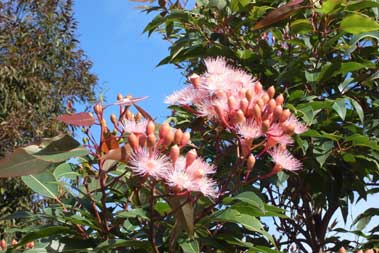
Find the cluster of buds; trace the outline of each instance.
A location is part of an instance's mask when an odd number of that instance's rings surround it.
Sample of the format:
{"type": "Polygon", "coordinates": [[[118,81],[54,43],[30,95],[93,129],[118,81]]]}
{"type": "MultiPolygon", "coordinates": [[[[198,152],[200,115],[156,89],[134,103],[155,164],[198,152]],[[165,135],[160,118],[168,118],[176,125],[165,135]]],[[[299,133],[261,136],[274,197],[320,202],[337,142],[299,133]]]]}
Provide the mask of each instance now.
{"type": "MultiPolygon", "coordinates": [[[[0,250],[6,251],[7,249],[7,243],[5,239],[1,239],[3,240],[0,240],[0,250]]],[[[33,249],[35,245],[34,241],[32,241],[27,243],[26,242],[25,247],[27,249],[33,249]]],[[[11,245],[13,246],[18,244],[18,241],[14,239],[11,241],[11,245]]]]}
{"type": "Polygon", "coordinates": [[[252,149],[260,149],[258,156],[260,156],[267,152],[272,158],[275,163],[273,170],[274,174],[283,169],[292,170],[297,170],[301,168],[301,163],[293,157],[287,150],[287,146],[293,143],[291,136],[305,132],[308,129],[300,122],[296,118],[288,109],[283,109],[284,98],[282,94],[275,96],[275,88],[272,86],[264,90],[262,84],[244,71],[232,68],[227,65],[225,60],[221,58],[216,59],[209,59],[204,62],[208,70],[201,76],[194,74],[189,77],[190,84],[183,89],[174,93],[166,98],[166,102],[170,104],[178,104],[186,108],[191,108],[199,116],[205,117],[212,121],[222,125],[229,131],[235,134],[240,140],[242,153],[241,157],[250,160],[250,167],[255,158],[252,153],[252,149]],[[259,138],[259,144],[253,144],[259,138]]]}
{"type": "MultiPolygon", "coordinates": [[[[355,252],[357,253],[373,253],[377,252],[377,249],[368,249],[364,251],[363,250],[359,250],[355,252]]],[[[341,253],[347,253],[346,249],[343,247],[341,247],[338,252],[341,253]]]]}
{"type": "MultiPolygon", "coordinates": [[[[144,118],[140,113],[134,114],[128,109],[122,108],[120,111],[120,118],[113,114],[111,117],[111,121],[114,126],[123,136],[127,136],[127,145],[129,152],[129,156],[125,160],[134,173],[144,178],[162,182],[167,185],[171,192],[175,194],[185,194],[191,192],[201,192],[204,196],[212,197],[216,197],[216,189],[215,182],[207,176],[215,172],[215,168],[198,157],[195,149],[189,150],[185,155],[181,155],[184,147],[190,145],[190,133],[184,132],[180,129],[172,128],[168,123],[164,123],[158,127],[151,119],[144,118]]],[[[110,152],[102,158],[106,159],[115,159],[114,153],[110,152]]]]}

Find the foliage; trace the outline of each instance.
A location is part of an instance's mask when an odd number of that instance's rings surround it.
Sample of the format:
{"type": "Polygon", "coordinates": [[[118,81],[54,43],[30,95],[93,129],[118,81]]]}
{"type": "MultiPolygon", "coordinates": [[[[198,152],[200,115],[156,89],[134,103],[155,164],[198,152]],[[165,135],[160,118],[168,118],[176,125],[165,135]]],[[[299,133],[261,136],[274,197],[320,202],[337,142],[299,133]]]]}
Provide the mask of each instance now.
{"type": "Polygon", "coordinates": [[[283,95],[276,95],[273,87],[263,91],[261,84],[242,71],[226,66],[223,59],[208,59],[208,71],[201,76],[191,76],[193,87],[198,93],[192,97],[194,101],[173,106],[176,111],[181,111],[185,117],[201,119],[196,127],[185,131],[172,127],[166,122],[160,125],[153,122],[151,116],[135,103],[146,98],[135,98],[119,96],[117,102],[109,105],[98,104],[94,105],[94,115],[90,113],[64,114],[58,118],[65,123],[82,127],[87,151],[67,135],[44,140],[40,145],[33,145],[17,149],[0,162],[0,175],[5,177],[22,176],[23,182],[40,196],[52,200],[37,212],[17,212],[3,219],[23,219],[26,225],[11,228],[7,233],[21,232],[25,234],[19,242],[6,242],[9,251],[34,249],[40,252],[49,251],[62,252],[71,250],[77,252],[105,251],[122,252],[128,251],[141,252],[278,252],[276,243],[263,221],[264,217],[288,218],[282,209],[267,204],[265,198],[252,183],[271,177],[286,170],[298,170],[302,165],[285,149],[297,132],[303,132],[307,130],[288,110],[282,109],[283,95]],[[222,92],[218,92],[219,103],[226,98],[226,111],[209,118],[199,115],[200,105],[195,103],[196,99],[213,101],[214,96],[212,88],[214,77],[221,84],[226,84],[222,91],[230,96],[222,96],[222,92]],[[104,110],[118,106],[119,115],[112,114],[110,118],[112,130],[104,118],[104,110]],[[242,93],[232,85],[226,86],[231,78],[242,85],[247,92],[242,93]],[[226,71],[222,78],[212,70],[219,68],[226,71]],[[245,101],[249,104],[233,103],[232,99],[245,101]],[[203,88],[197,86],[200,80],[207,80],[202,82],[203,88]],[[133,105],[138,113],[131,112],[133,105]],[[93,133],[98,133],[100,138],[95,138],[93,133]],[[34,166],[25,166],[25,162],[34,166]],[[255,166],[256,159],[260,166],[255,166]],[[255,131],[260,134],[252,136],[255,131]]]}
{"type": "MultiPolygon", "coordinates": [[[[96,78],[90,71],[92,64],[78,47],[78,42],[75,38],[76,23],[72,13],[72,2],[68,0],[54,1],[50,0],[36,1],[12,0],[0,1],[0,133],[0,157],[17,147],[36,141],[43,137],[54,136],[65,129],[63,125],[56,122],[55,117],[64,111],[64,104],[69,100],[73,102],[85,102],[94,98],[93,88],[96,82],[96,78]]],[[[32,205],[32,192],[25,188],[22,182],[16,179],[8,180],[0,179],[1,204],[0,211],[0,218],[21,208],[32,205]]],[[[6,223],[1,222],[0,235],[6,223]]]]}
{"type": "MultiPolygon", "coordinates": [[[[343,240],[343,234],[327,235],[338,222],[330,220],[339,209],[346,222],[350,203],[363,199],[371,192],[377,192],[379,159],[378,130],[378,79],[379,1],[356,1],[333,0],[315,1],[296,0],[292,1],[240,0],[211,1],[197,0],[194,8],[185,7],[185,1],[160,1],[151,3],[145,10],[158,13],[145,29],[145,33],[159,32],[163,38],[171,43],[170,54],[158,64],[173,64],[184,69],[187,74],[201,71],[204,67],[201,58],[205,56],[223,56],[260,79],[264,85],[274,85],[277,91],[287,94],[286,106],[303,119],[313,129],[296,138],[296,154],[303,157],[304,170],[297,175],[290,175],[286,181],[280,177],[261,182],[260,187],[272,204],[286,209],[293,219],[276,220],[277,230],[284,235],[276,239],[284,249],[294,242],[301,251],[337,250],[342,244],[347,248],[356,246],[350,241],[343,240]]],[[[173,116],[179,127],[195,128],[199,121],[177,110],[173,116]]]]}

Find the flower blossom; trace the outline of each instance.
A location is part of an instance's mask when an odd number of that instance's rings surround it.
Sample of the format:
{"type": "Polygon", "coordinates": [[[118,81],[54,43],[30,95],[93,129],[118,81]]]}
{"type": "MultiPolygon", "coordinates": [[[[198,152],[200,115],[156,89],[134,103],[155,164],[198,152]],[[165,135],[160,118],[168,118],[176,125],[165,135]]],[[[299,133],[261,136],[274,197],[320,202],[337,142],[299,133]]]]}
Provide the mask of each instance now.
{"type": "Polygon", "coordinates": [[[143,119],[141,121],[131,120],[126,119],[122,121],[122,125],[125,132],[131,133],[140,134],[144,133],[148,124],[148,121],[143,119]]]}
{"type": "Polygon", "coordinates": [[[292,156],[286,149],[283,150],[277,146],[270,151],[268,151],[276,165],[283,169],[291,171],[301,170],[302,166],[301,162],[292,156]]]}
{"type": "Polygon", "coordinates": [[[143,148],[133,153],[130,160],[130,169],[138,175],[143,176],[148,175],[156,179],[164,178],[171,166],[171,164],[168,157],[157,152],[150,152],[145,148],[143,148]]]}

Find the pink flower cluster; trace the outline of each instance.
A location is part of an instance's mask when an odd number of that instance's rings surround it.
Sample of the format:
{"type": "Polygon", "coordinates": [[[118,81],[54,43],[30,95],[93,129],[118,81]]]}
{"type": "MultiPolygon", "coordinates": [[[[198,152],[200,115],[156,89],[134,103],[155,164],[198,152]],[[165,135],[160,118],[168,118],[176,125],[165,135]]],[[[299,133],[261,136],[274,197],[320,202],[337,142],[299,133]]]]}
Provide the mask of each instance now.
{"type": "Polygon", "coordinates": [[[200,192],[204,195],[210,197],[217,197],[216,183],[207,176],[215,172],[215,168],[197,156],[196,150],[192,149],[184,155],[180,155],[181,149],[189,143],[190,138],[190,134],[186,132],[184,133],[179,129],[171,128],[166,122],[159,127],[159,139],[155,134],[155,124],[151,121],[145,121],[125,120],[123,123],[123,130],[129,133],[128,142],[133,151],[129,161],[129,166],[135,174],[145,177],[150,177],[158,181],[163,181],[173,192],[177,194],[189,192],[200,192]]]}
{"type": "Polygon", "coordinates": [[[166,98],[165,102],[169,104],[177,104],[184,107],[192,107],[198,116],[204,117],[215,123],[220,124],[233,133],[240,139],[242,154],[246,158],[252,155],[252,150],[260,148],[259,156],[266,152],[270,154],[275,164],[276,170],[286,169],[287,170],[297,170],[301,168],[301,163],[292,156],[287,150],[287,146],[293,143],[291,136],[305,132],[308,128],[297,120],[295,116],[287,109],[283,108],[284,97],[281,93],[275,97],[275,88],[272,86],[264,90],[261,83],[242,70],[229,67],[223,58],[205,60],[207,71],[200,76],[195,73],[189,77],[190,84],[183,89],[175,92],[166,98]],[[259,140],[260,145],[253,144],[255,140],[259,140]]]}

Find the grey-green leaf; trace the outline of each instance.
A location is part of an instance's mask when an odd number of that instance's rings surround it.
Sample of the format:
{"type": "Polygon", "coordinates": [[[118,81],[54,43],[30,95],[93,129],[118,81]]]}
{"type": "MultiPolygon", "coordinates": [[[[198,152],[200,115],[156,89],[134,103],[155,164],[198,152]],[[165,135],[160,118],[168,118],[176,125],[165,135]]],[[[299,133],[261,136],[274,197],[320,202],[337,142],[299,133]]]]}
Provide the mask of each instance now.
{"type": "Polygon", "coordinates": [[[49,198],[58,199],[59,191],[58,183],[56,179],[53,174],[47,171],[42,173],[33,175],[25,176],[22,177],[23,182],[30,188],[35,192],[39,194],[49,198]]]}

